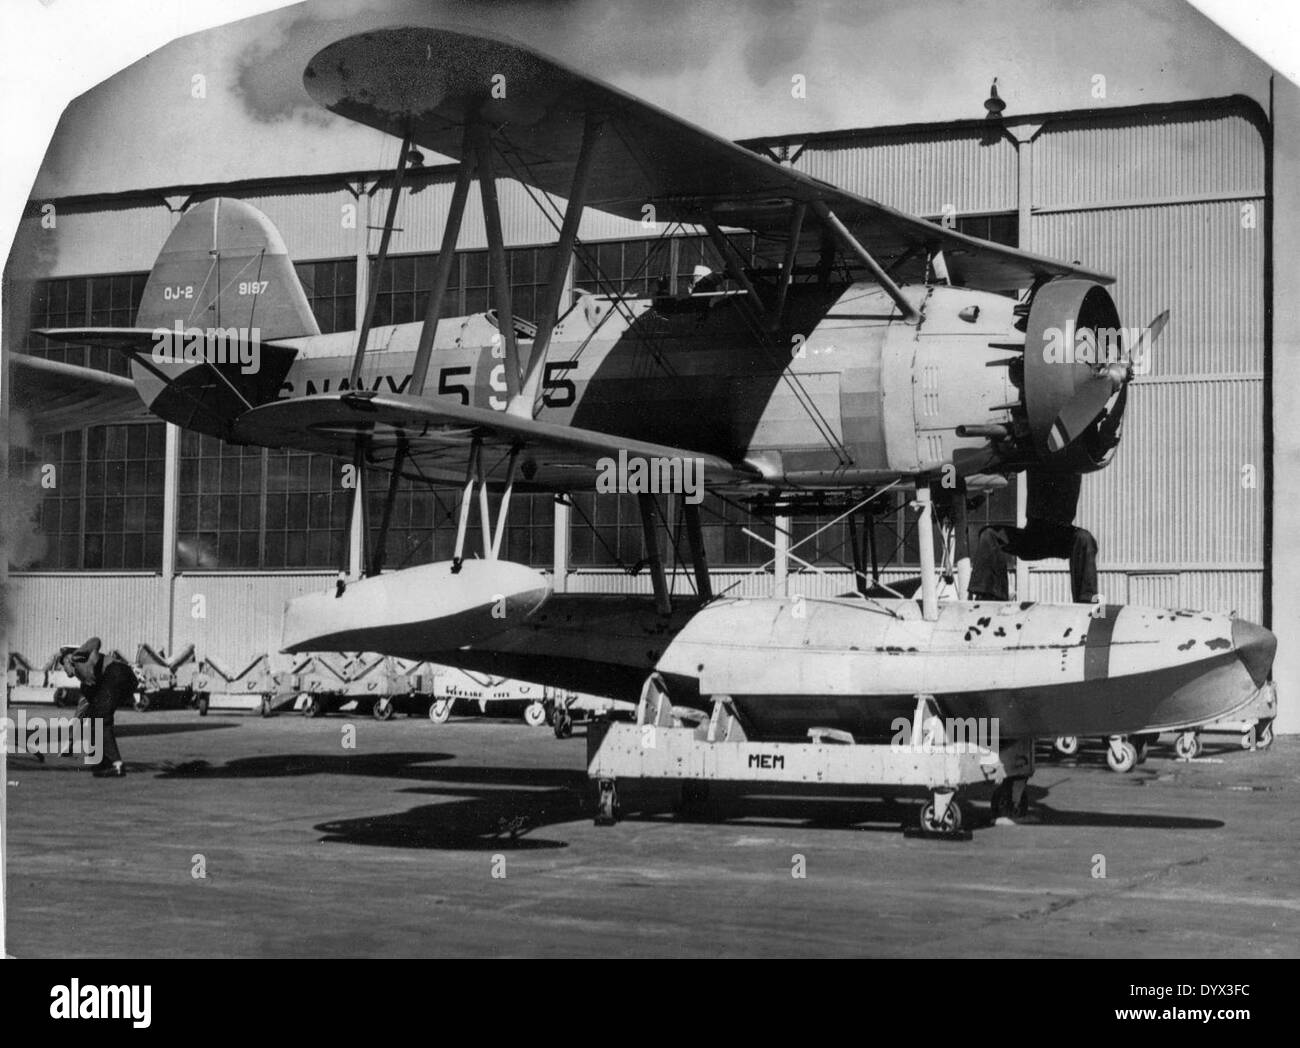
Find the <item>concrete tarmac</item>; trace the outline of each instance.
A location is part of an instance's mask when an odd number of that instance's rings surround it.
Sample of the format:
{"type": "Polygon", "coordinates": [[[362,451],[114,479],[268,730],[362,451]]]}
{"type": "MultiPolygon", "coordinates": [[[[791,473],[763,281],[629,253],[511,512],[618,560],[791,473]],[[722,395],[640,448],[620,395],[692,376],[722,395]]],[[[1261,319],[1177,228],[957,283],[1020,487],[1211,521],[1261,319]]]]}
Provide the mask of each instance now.
{"type": "MultiPolygon", "coordinates": [[[[130,773],[123,779],[94,779],[78,760],[9,755],[8,952],[18,957],[173,956],[894,956],[1279,957],[1300,955],[1300,738],[1279,738],[1269,751],[1245,752],[1230,737],[1207,737],[1207,753],[1195,763],[1178,762],[1167,744],[1129,775],[1111,773],[1098,750],[1067,762],[1042,762],[1030,785],[1034,814],[1020,825],[979,827],[967,842],[907,838],[898,826],[915,818],[915,802],[835,795],[793,796],[781,790],[716,791],[706,818],[687,821],[673,814],[673,792],[661,787],[623,790],[624,819],[614,827],[595,827],[582,726],[566,741],[515,722],[464,718],[436,727],[423,718],[255,716],[164,711],[119,714],[119,737],[130,773]]],[[[988,805],[975,799],[967,813],[982,818],[988,805]]]]}

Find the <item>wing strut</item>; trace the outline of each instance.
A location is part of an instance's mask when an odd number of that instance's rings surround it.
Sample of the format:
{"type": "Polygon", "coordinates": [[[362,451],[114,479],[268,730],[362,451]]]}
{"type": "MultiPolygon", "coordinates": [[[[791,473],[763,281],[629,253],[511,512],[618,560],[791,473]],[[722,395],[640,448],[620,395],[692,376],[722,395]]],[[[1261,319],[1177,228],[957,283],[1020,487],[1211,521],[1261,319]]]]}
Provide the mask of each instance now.
{"type": "Polygon", "coordinates": [[[507,410],[513,414],[532,417],[536,414],[540,383],[551,336],[558,318],[560,303],[583,211],[593,156],[603,128],[603,120],[588,112],[585,121],[582,141],[558,241],[555,248],[538,320],[538,326],[519,397],[509,403],[507,410]]]}
{"type": "Polygon", "coordinates": [[[423,395],[431,354],[452,268],[456,261],[455,252],[470,184],[475,168],[467,127],[459,166],[447,215],[440,249],[436,259],[433,284],[427,304],[416,352],[409,389],[414,397],[423,395]]]}
{"type": "Polygon", "coordinates": [[[775,320],[778,324],[783,315],[789,289],[793,279],[794,270],[798,254],[807,205],[801,202],[793,205],[786,252],[781,272],[775,311],[775,320]]]}
{"type": "Polygon", "coordinates": [[[499,333],[505,349],[505,375],[507,404],[519,394],[520,378],[519,356],[514,326],[509,268],[505,250],[492,155],[491,129],[483,122],[477,120],[471,127],[478,167],[479,184],[488,242],[491,279],[493,286],[499,333]]]}
{"type": "Polygon", "coordinates": [[[659,551],[659,542],[654,518],[656,511],[656,501],[653,494],[641,493],[637,495],[642,525],[643,533],[651,574],[656,608],[661,615],[670,615],[672,610],[671,601],[663,561],[659,551]]]}
{"type": "Polygon", "coordinates": [[[746,297],[754,313],[761,316],[765,313],[765,308],[755,288],[744,269],[744,263],[735,247],[723,233],[712,215],[707,214],[702,217],[702,223],[715,246],[723,258],[731,276],[739,283],[746,293],[746,297]]]}
{"type": "Polygon", "coordinates": [[[865,265],[879,285],[897,305],[907,323],[916,324],[920,318],[919,313],[903,294],[901,290],[874,258],[823,201],[812,201],[812,207],[819,218],[848,252],[856,257],[865,265]]]}
{"type": "Polygon", "coordinates": [[[355,389],[359,388],[362,368],[377,299],[379,279],[386,260],[396,215],[397,208],[412,141],[412,134],[409,127],[403,139],[386,212],[378,253],[370,268],[370,284],[367,290],[367,304],[360,331],[350,375],[350,388],[355,389]]]}

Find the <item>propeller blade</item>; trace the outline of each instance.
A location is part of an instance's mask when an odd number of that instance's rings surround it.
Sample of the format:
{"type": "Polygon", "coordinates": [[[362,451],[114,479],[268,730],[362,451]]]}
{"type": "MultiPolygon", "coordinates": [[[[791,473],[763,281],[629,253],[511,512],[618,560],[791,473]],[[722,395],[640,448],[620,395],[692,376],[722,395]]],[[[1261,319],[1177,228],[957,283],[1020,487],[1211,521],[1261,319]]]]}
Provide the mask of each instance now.
{"type": "Polygon", "coordinates": [[[1107,404],[1116,391],[1123,383],[1117,383],[1108,371],[1091,377],[1073,396],[1060,411],[1047,438],[1049,450],[1054,453],[1062,450],[1084,433],[1105,410],[1107,404]]]}
{"type": "Polygon", "coordinates": [[[1124,354],[1127,362],[1131,368],[1137,366],[1142,373],[1146,373],[1149,369],[1146,356],[1152,349],[1168,323],[1170,312],[1167,308],[1156,316],[1139,335],[1137,345],[1125,346],[1124,354]],[[1140,349],[1142,359],[1136,359],[1135,352],[1140,349]]]}

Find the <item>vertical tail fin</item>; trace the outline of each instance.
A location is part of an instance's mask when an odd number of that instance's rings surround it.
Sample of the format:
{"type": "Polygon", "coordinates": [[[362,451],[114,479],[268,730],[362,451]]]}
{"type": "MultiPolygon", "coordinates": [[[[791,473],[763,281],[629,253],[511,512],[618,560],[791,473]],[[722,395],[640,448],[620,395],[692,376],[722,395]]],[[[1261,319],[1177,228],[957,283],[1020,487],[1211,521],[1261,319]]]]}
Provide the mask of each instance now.
{"type": "Polygon", "coordinates": [[[272,344],[278,339],[318,335],[319,328],[280,235],[264,214],[240,200],[216,197],[188,209],[170,234],[147,280],[136,321],[136,331],[154,332],[155,346],[166,340],[174,355],[161,361],[156,351],[148,365],[137,358],[131,369],[139,394],[154,414],[188,428],[226,438],[234,419],[245,410],[275,398],[297,350],[272,344]]]}
{"type": "Polygon", "coordinates": [[[168,238],[148,278],[137,316],[137,328],[171,328],[179,321],[183,327],[260,329],[260,341],[319,334],[318,326],[279,233],[264,214],[241,200],[217,197],[193,206],[183,215],[168,238]]]}

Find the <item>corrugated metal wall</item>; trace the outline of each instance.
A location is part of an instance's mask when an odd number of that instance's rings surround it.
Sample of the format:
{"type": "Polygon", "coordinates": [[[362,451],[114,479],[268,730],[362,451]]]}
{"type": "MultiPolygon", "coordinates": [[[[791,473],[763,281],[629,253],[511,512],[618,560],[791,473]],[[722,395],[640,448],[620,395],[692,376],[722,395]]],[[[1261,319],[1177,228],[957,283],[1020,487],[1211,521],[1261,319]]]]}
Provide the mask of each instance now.
{"type": "Polygon", "coordinates": [[[290,598],[333,587],[335,575],[330,573],[274,574],[239,574],[183,575],[176,580],[175,646],[176,651],[193,642],[199,656],[214,656],[227,670],[238,671],[259,654],[277,652],[280,643],[284,604],[290,598]]]}
{"type": "Polygon", "coordinates": [[[817,142],[807,147],[794,166],[808,174],[893,207],[919,215],[934,216],[943,214],[947,206],[961,213],[1015,210],[1016,202],[1017,158],[1014,148],[1005,140],[972,131],[939,135],[929,132],[817,142]]]}
{"type": "Polygon", "coordinates": [[[108,210],[90,209],[84,206],[62,207],[56,202],[52,228],[43,226],[41,215],[29,215],[21,220],[16,246],[29,261],[18,276],[28,279],[80,276],[143,271],[151,268],[173,225],[172,213],[161,200],[155,205],[137,205],[108,210]]]}
{"type": "Polygon", "coordinates": [[[13,615],[8,635],[9,649],[39,667],[63,644],[80,643],[91,636],[99,636],[107,649],[116,649],[132,660],[140,643],[165,644],[167,633],[166,585],[160,576],[95,574],[81,575],[10,575],[13,615]]]}
{"type": "Polygon", "coordinates": [[[1264,176],[1264,156],[1257,128],[1243,112],[1215,108],[1201,111],[1190,109],[1155,115],[1128,115],[1063,124],[1048,121],[1034,145],[1034,205],[1038,207],[1091,206],[1203,195],[1245,195],[1261,193],[1264,176]]]}
{"type": "Polygon", "coordinates": [[[1264,148],[1260,132],[1243,109],[1218,108],[1055,125],[1049,121],[1033,146],[1033,250],[1102,268],[1117,276],[1116,297],[1123,325],[1143,326],[1163,309],[1170,309],[1170,322],[1153,351],[1151,372],[1132,386],[1123,442],[1111,467],[1086,479],[1078,520],[1098,536],[1103,563],[1135,572],[1127,599],[1164,604],[1171,593],[1181,606],[1238,612],[1257,621],[1262,619],[1264,426],[1264,148]]]}

